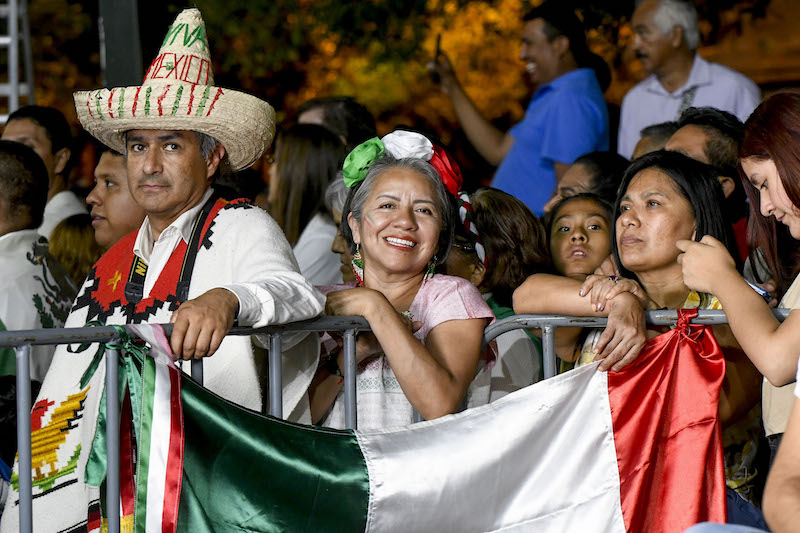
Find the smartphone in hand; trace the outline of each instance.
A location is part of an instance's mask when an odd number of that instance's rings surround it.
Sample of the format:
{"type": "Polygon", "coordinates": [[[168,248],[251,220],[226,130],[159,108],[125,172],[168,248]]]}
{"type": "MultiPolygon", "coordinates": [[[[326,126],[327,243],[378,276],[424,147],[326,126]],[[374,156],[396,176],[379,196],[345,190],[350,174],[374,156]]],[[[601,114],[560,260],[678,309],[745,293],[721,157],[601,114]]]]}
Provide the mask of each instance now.
{"type": "Polygon", "coordinates": [[[755,284],[745,280],[750,287],[765,300],[768,304],[772,301],[773,297],[772,295],[762,288],[755,284]]]}
{"type": "MultiPolygon", "coordinates": [[[[437,34],[434,56],[433,60],[434,64],[438,64],[438,61],[441,54],[441,50],[440,46],[441,42],[441,34],[437,34]]],[[[431,70],[431,78],[434,83],[439,84],[440,82],[440,78],[439,73],[435,70],[431,70]]]]}

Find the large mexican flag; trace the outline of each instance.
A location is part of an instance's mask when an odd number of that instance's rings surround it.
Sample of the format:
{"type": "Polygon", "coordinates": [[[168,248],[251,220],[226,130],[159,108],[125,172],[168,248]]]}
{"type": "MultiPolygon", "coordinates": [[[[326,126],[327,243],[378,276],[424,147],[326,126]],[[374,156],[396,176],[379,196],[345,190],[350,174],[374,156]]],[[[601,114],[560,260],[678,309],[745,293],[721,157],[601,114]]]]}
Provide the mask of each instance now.
{"type": "MultiPolygon", "coordinates": [[[[136,531],[244,532],[502,532],[521,531],[566,532],[681,531],[700,520],[725,521],[725,489],[718,410],[719,389],[725,372],[724,358],[709,329],[685,324],[652,340],[634,364],[619,372],[601,373],[590,365],[534,385],[483,407],[404,428],[365,432],[331,430],[289,423],[242,409],[201,388],[185,377],[170,382],[180,386],[181,415],[169,403],[169,378],[162,379],[162,388],[154,398],[166,420],[153,416],[152,430],[140,451],[138,494],[147,493],[146,502],[137,503],[136,531]],[[182,469],[175,459],[176,437],[183,443],[182,469]],[[175,416],[182,416],[183,436],[174,433],[175,416]]],[[[146,399],[142,421],[149,417],[146,399]]]]}

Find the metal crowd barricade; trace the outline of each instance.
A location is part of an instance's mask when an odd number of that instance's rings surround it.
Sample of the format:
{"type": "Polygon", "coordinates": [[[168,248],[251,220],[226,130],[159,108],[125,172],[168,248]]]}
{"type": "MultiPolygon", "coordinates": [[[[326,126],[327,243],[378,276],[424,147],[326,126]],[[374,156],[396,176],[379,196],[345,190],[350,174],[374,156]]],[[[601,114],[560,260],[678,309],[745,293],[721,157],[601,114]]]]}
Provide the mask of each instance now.
{"type": "MultiPolygon", "coordinates": [[[[99,327],[6,331],[0,332],[0,347],[16,347],[17,427],[19,486],[19,532],[32,533],[31,421],[30,346],[36,345],[71,344],[106,342],[119,339],[119,334],[112,326],[99,327]]],[[[356,368],[355,337],[358,331],[367,331],[371,328],[363,317],[339,317],[324,317],[282,325],[275,325],[257,329],[238,327],[232,329],[228,335],[268,335],[270,347],[269,362],[269,384],[263,389],[269,391],[269,414],[282,419],[281,342],[283,334],[302,331],[311,332],[343,332],[345,411],[345,421],[348,428],[357,427],[356,394],[356,368]]],[[[106,442],[107,460],[106,501],[120,501],[119,456],[118,351],[109,349],[106,359],[106,442]]],[[[191,377],[202,384],[203,376],[202,360],[192,360],[191,377]]],[[[120,533],[119,515],[111,512],[108,517],[108,532],[120,533]]],[[[172,324],[163,324],[166,334],[171,335],[172,324]]],[[[133,338],[138,337],[133,330],[126,327],[127,334],[133,338]]]]}
{"type": "MultiPolygon", "coordinates": [[[[19,476],[19,532],[32,533],[31,432],[30,345],[39,345],[108,342],[119,338],[118,332],[109,326],[102,327],[7,331],[0,332],[0,347],[16,347],[17,381],[17,427],[19,472],[29,474],[19,476]]],[[[312,332],[336,331],[343,332],[345,411],[346,427],[357,428],[355,336],[360,331],[369,331],[369,324],[361,317],[325,317],[304,321],[255,329],[238,327],[231,330],[228,335],[269,335],[270,341],[268,397],[270,415],[282,418],[281,346],[284,333],[303,331],[312,332]]],[[[555,315],[517,315],[498,321],[487,327],[484,333],[484,345],[506,332],[521,328],[542,330],[543,345],[544,378],[555,376],[556,360],[554,345],[554,330],[559,327],[604,327],[608,319],[592,317],[574,317],[555,315]]],[[[120,501],[119,456],[118,352],[110,349],[106,358],[107,460],[106,501],[120,501]]],[[[674,325],[677,321],[677,311],[648,311],[645,316],[650,325],[674,325]]],[[[726,324],[727,319],[723,311],[700,311],[693,324],[726,324]]],[[[202,360],[193,360],[190,375],[201,384],[203,379],[202,360]]],[[[108,532],[119,533],[119,515],[112,512],[108,518],[108,532]]],[[[779,309],[773,312],[779,320],[784,320],[791,310],[779,309]]],[[[172,324],[164,324],[166,335],[171,334],[172,324]]],[[[125,329],[132,338],[137,336],[129,327],[125,329]]]]}
{"type": "MultiPolygon", "coordinates": [[[[554,334],[557,327],[605,327],[608,319],[597,317],[575,317],[559,315],[516,315],[495,322],[486,328],[484,334],[484,346],[504,333],[517,329],[538,329],[542,330],[543,372],[545,380],[556,375],[556,360],[554,334]]],[[[671,310],[658,310],[645,312],[646,323],[650,325],[667,326],[674,326],[678,321],[677,311],[671,310]]],[[[715,325],[728,324],[727,318],[723,310],[700,310],[697,317],[692,320],[692,324],[715,325]]],[[[791,309],[774,309],[773,313],[777,319],[781,321],[785,320],[791,309]]]]}

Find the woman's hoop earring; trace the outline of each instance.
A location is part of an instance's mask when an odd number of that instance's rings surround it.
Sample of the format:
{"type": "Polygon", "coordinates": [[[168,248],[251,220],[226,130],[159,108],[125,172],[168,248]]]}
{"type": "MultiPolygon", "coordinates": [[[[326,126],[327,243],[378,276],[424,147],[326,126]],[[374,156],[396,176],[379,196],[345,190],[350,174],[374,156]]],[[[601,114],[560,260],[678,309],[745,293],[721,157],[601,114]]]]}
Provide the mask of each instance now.
{"type": "Polygon", "coordinates": [[[360,246],[357,242],[356,247],[356,251],[353,255],[351,259],[351,264],[357,284],[359,287],[363,286],[363,278],[364,274],[363,267],[363,259],[360,250],[360,246]]]}
{"type": "Polygon", "coordinates": [[[437,259],[435,255],[429,262],[426,267],[425,274],[423,278],[423,286],[431,279],[432,279],[435,274],[435,270],[437,265],[437,259]]]}

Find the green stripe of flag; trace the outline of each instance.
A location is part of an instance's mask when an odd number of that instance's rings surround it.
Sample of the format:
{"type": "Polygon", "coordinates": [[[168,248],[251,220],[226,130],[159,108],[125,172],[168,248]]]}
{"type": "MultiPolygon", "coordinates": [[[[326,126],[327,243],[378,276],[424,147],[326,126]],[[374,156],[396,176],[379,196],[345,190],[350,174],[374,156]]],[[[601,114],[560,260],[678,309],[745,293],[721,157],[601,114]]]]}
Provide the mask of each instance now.
{"type": "Polygon", "coordinates": [[[184,466],[178,521],[178,531],[198,533],[209,532],[239,533],[243,531],[280,532],[318,531],[351,533],[365,530],[369,498],[369,483],[366,463],[354,432],[319,428],[282,421],[237,407],[182,376],[182,397],[185,433],[184,466]]]}

